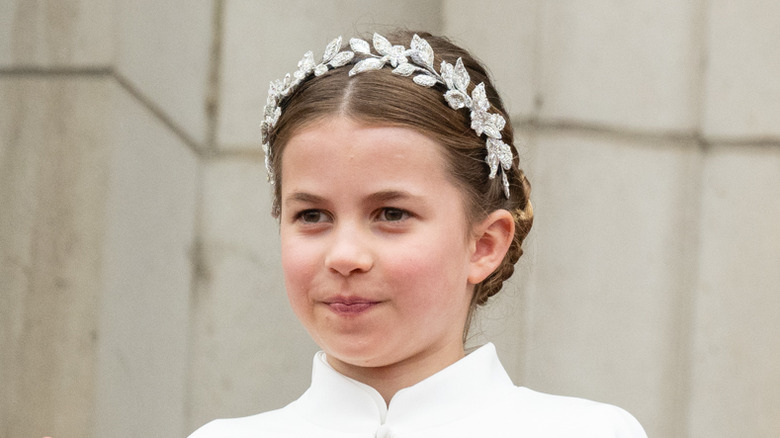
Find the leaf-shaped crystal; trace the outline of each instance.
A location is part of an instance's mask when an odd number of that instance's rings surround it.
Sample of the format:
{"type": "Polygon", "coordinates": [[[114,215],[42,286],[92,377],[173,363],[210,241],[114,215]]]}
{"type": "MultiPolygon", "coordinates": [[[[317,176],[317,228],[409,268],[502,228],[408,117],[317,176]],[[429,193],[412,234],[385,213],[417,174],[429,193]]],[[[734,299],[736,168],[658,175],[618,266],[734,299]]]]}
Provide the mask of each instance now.
{"type": "Polygon", "coordinates": [[[388,55],[393,45],[384,37],[374,32],[373,39],[373,45],[378,54],[384,55],[388,55]]]}
{"type": "Polygon", "coordinates": [[[470,82],[470,77],[468,72],[465,67],[461,58],[458,58],[455,65],[453,73],[453,81],[456,88],[461,91],[465,93],[467,92],[468,85],[470,82]]]}
{"type": "Polygon", "coordinates": [[[390,48],[386,56],[388,57],[390,61],[392,66],[395,67],[403,63],[407,63],[406,54],[406,50],[403,46],[395,45],[390,48]]]}
{"type": "Polygon", "coordinates": [[[413,64],[406,62],[408,63],[403,63],[399,65],[392,72],[399,75],[404,76],[409,76],[413,73],[419,68],[417,66],[416,68],[413,64]]]}
{"type": "Polygon", "coordinates": [[[472,111],[471,116],[472,121],[471,126],[473,130],[474,130],[480,135],[484,132],[489,137],[496,139],[500,139],[501,135],[500,131],[505,127],[505,120],[501,115],[484,112],[472,111]]]}
{"type": "Polygon", "coordinates": [[[264,161],[266,170],[268,177],[268,181],[269,181],[273,184],[274,177],[273,170],[271,163],[269,151],[266,151],[265,159],[264,161]]]}
{"type": "Polygon", "coordinates": [[[273,112],[272,117],[271,115],[270,126],[274,126],[280,117],[281,115],[281,108],[277,107],[276,107],[273,112]]]}
{"type": "Polygon", "coordinates": [[[283,87],[283,89],[286,89],[290,87],[292,83],[292,78],[290,74],[288,72],[284,77],[282,81],[283,87]]]}
{"type": "Polygon", "coordinates": [[[276,96],[277,98],[285,95],[289,89],[290,85],[292,82],[292,77],[289,72],[283,78],[274,82],[274,86],[277,92],[276,96]]]}
{"type": "Polygon", "coordinates": [[[512,158],[513,158],[511,150],[508,145],[502,142],[502,146],[500,154],[499,159],[502,165],[503,169],[507,170],[511,169],[512,163],[512,158]]]}
{"type": "Polygon", "coordinates": [[[267,148],[266,144],[267,145],[269,138],[268,130],[269,128],[268,124],[265,121],[261,123],[261,141],[263,145],[264,150],[268,149],[267,148]]]}
{"type": "Polygon", "coordinates": [[[495,178],[496,174],[497,174],[498,168],[499,163],[498,158],[495,153],[489,150],[485,160],[488,165],[490,169],[489,178],[491,179],[495,178]]]}
{"type": "Polygon", "coordinates": [[[307,74],[311,72],[314,68],[316,64],[314,60],[313,53],[310,51],[306,52],[301,60],[298,64],[299,70],[307,74]]]}
{"type": "Polygon", "coordinates": [[[323,63],[327,63],[329,61],[338,53],[341,48],[342,44],[342,38],[340,35],[328,44],[323,55],[323,63]]]}
{"type": "Polygon", "coordinates": [[[261,125],[261,132],[265,138],[268,134],[268,133],[275,125],[279,118],[281,114],[281,108],[277,108],[271,111],[265,110],[265,116],[261,125]]]}
{"type": "Polygon", "coordinates": [[[502,172],[502,180],[504,192],[506,198],[509,199],[511,195],[510,192],[510,187],[506,172],[502,172]]]}
{"type": "Polygon", "coordinates": [[[490,114],[491,122],[492,125],[495,126],[498,131],[500,131],[504,129],[506,121],[505,121],[504,117],[499,114],[490,114]]]}
{"type": "Polygon", "coordinates": [[[271,94],[269,91],[269,97],[268,95],[265,108],[265,112],[267,113],[277,106],[277,95],[275,94],[271,94]]]}
{"type": "Polygon", "coordinates": [[[411,56],[415,62],[432,68],[434,59],[434,53],[429,43],[424,39],[415,34],[412,39],[410,46],[412,51],[411,56]]]}
{"type": "Polygon", "coordinates": [[[320,64],[315,67],[314,72],[315,76],[320,76],[328,71],[328,66],[325,64],[320,64]]]}
{"type": "Polygon", "coordinates": [[[275,80],[270,82],[269,86],[267,102],[267,106],[273,100],[275,101],[276,97],[279,95],[281,86],[281,81],[279,80],[275,80]]]}
{"type": "Polygon", "coordinates": [[[444,80],[446,85],[449,90],[454,88],[453,78],[454,70],[453,65],[445,61],[442,61],[441,68],[441,75],[444,80]]]}
{"type": "Polygon", "coordinates": [[[466,94],[461,92],[457,90],[449,90],[444,96],[449,105],[453,109],[460,109],[469,106],[469,98],[466,94]]]}
{"type": "Polygon", "coordinates": [[[358,38],[351,38],[349,43],[351,48],[354,52],[366,55],[370,55],[370,47],[369,43],[362,39],[358,38]]]}
{"type": "Polygon", "coordinates": [[[277,106],[277,97],[274,95],[269,95],[266,104],[264,108],[264,116],[267,116],[272,113],[277,106]]]}
{"type": "Polygon", "coordinates": [[[354,56],[354,52],[348,51],[342,51],[333,57],[333,59],[328,64],[335,68],[340,67],[347,64],[352,60],[354,56]]]}
{"type": "Polygon", "coordinates": [[[383,67],[385,62],[380,59],[376,58],[367,58],[362,60],[355,64],[348,74],[351,76],[370,70],[378,70],[383,67]]]}
{"type": "Polygon", "coordinates": [[[487,98],[484,83],[479,83],[472,91],[471,96],[475,106],[480,110],[487,112],[490,108],[490,104],[487,98]]]}
{"type": "Polygon", "coordinates": [[[485,127],[487,123],[486,119],[487,113],[479,111],[472,110],[470,114],[471,122],[471,129],[475,131],[479,137],[483,134],[485,127]]]}
{"type": "Polygon", "coordinates": [[[488,151],[488,156],[486,157],[486,161],[491,160],[487,163],[491,166],[491,178],[493,178],[496,174],[499,163],[503,169],[509,170],[511,167],[513,159],[511,149],[508,145],[501,140],[489,138],[486,143],[486,147],[488,151]]]}
{"type": "Polygon", "coordinates": [[[427,87],[431,87],[435,85],[438,81],[436,78],[426,74],[421,74],[413,77],[413,81],[419,85],[427,87]]]}

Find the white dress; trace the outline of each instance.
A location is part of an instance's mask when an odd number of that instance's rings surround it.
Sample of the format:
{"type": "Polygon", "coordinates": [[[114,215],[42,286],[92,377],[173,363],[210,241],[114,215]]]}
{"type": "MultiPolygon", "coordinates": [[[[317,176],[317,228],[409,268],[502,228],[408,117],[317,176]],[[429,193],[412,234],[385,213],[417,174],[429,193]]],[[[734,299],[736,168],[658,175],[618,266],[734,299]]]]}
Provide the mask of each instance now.
{"type": "Polygon", "coordinates": [[[618,407],[577,398],[547,395],[514,385],[500,363],[493,344],[486,344],[459,361],[413,386],[398,391],[387,406],[379,393],[371,387],[344,376],[329,366],[322,351],[315,356],[311,386],[299,399],[281,409],[243,418],[214,420],[195,431],[189,438],[246,438],[250,437],[299,438],[410,438],[455,437],[592,438],[647,438],[636,418],[618,407]]]}

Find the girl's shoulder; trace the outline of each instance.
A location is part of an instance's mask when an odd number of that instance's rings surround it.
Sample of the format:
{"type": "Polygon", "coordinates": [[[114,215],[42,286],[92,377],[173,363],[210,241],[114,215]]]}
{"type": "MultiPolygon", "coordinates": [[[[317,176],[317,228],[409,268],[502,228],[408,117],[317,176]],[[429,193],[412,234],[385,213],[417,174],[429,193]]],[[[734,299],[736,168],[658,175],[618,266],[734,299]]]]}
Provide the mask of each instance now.
{"type": "Polygon", "coordinates": [[[501,409],[503,418],[508,419],[528,436],[583,437],[646,438],[646,434],[638,421],[628,412],[616,406],[576,397],[553,395],[535,391],[525,387],[518,387],[510,394],[510,403],[504,403],[501,409]]]}

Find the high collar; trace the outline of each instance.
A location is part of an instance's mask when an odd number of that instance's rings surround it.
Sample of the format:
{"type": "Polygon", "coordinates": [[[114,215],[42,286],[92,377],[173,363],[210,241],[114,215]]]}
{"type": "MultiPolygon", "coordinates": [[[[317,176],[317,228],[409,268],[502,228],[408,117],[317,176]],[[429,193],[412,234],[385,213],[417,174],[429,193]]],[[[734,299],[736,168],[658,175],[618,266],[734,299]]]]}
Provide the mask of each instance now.
{"type": "Polygon", "coordinates": [[[314,359],[311,388],[295,403],[297,409],[313,423],[331,429],[354,433],[373,430],[384,424],[399,429],[414,429],[446,423],[466,416],[484,408],[492,401],[500,400],[502,394],[513,389],[514,385],[499,361],[493,344],[487,343],[457,362],[416,384],[398,391],[387,406],[378,391],[367,385],[340,374],[329,365],[323,352],[318,353],[314,359]]]}

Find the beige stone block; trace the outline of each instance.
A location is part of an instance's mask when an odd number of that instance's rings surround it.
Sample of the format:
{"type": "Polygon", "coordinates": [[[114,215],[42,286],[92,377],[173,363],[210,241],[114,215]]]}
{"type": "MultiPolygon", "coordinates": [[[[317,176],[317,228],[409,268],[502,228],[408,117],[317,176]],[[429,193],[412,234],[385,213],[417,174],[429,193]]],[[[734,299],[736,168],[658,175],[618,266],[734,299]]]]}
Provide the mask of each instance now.
{"type": "Polygon", "coordinates": [[[443,4],[444,26],[444,33],[468,49],[487,66],[510,114],[519,118],[529,118],[534,112],[534,102],[537,89],[536,63],[538,20],[540,6],[537,0],[505,1],[493,0],[477,4],[470,0],[448,0],[443,4]]]}
{"type": "Polygon", "coordinates": [[[101,293],[102,242],[109,155],[106,146],[108,131],[101,128],[110,109],[110,83],[108,79],[0,78],[0,181],[0,383],[0,435],[7,437],[50,436],[90,436],[93,416],[98,330],[98,309],[101,293]]]}
{"type": "Polygon", "coordinates": [[[208,161],[204,170],[201,228],[201,247],[196,294],[192,303],[190,392],[189,409],[191,413],[189,430],[193,430],[208,421],[218,417],[232,417],[252,414],[280,407],[297,398],[309,385],[312,357],[317,348],[292,313],[285,294],[281,266],[277,222],[270,214],[270,192],[260,154],[256,159],[235,157],[208,161]]]}
{"type": "Polygon", "coordinates": [[[542,2],[539,55],[539,114],[542,119],[567,122],[581,122],[646,131],[692,131],[697,126],[699,90],[693,85],[698,77],[700,57],[696,37],[698,2],[669,0],[653,1],[570,0],[566,1],[542,2]]]}
{"type": "Polygon", "coordinates": [[[775,147],[716,147],[706,155],[703,178],[702,212],[694,342],[692,355],[689,436],[726,437],[740,436],[763,437],[775,436],[780,428],[780,336],[780,319],[777,314],[780,307],[780,187],[780,150],[775,147]]]}
{"type": "Polygon", "coordinates": [[[204,171],[203,194],[203,206],[201,214],[202,229],[201,238],[206,244],[215,242],[220,245],[251,251],[257,257],[262,257],[264,263],[279,264],[278,229],[278,222],[271,214],[272,187],[267,180],[262,151],[256,150],[253,155],[248,154],[240,156],[215,158],[207,161],[204,171]]]}
{"type": "Polygon", "coordinates": [[[780,80],[780,45],[776,43],[780,37],[780,3],[766,0],[756,0],[737,2],[717,0],[708,3],[707,64],[704,86],[704,114],[702,124],[705,135],[714,139],[739,137],[752,139],[777,138],[780,134],[780,80]]]}
{"type": "Polygon", "coordinates": [[[119,431],[126,436],[185,436],[187,383],[188,323],[192,277],[191,251],[193,246],[199,167],[195,154],[158,119],[122,88],[115,86],[113,111],[106,118],[112,132],[110,171],[104,243],[103,291],[100,308],[98,364],[99,372],[96,381],[96,405],[94,409],[94,436],[111,436],[119,431]]]}
{"type": "Polygon", "coordinates": [[[199,145],[204,145],[207,135],[207,115],[211,89],[209,80],[214,32],[212,22],[214,11],[213,1],[195,2],[184,0],[155,1],[151,0],[115,1],[116,32],[117,36],[115,67],[118,73],[140,94],[155,106],[178,128],[199,145]]]}
{"type": "Polygon", "coordinates": [[[363,1],[355,0],[326,0],[320,1],[294,0],[283,2],[244,0],[226,2],[225,11],[222,68],[220,74],[220,110],[217,141],[222,149],[259,148],[261,113],[266,101],[269,82],[295,70],[297,63],[306,51],[312,50],[317,58],[321,56],[327,43],[340,34],[347,38],[357,33],[380,32],[397,27],[419,28],[437,32],[441,29],[440,0],[363,1]]]}
{"type": "Polygon", "coordinates": [[[0,68],[27,67],[103,67],[110,65],[113,50],[112,11],[112,2],[101,0],[46,0],[40,1],[18,0],[5,0],[0,3],[0,68]]]}
{"type": "Polygon", "coordinates": [[[4,383],[0,405],[0,436],[110,436],[119,431],[127,435],[184,436],[187,371],[187,335],[191,273],[189,252],[192,242],[198,169],[195,154],[109,77],[20,78],[0,79],[0,139],[0,267],[0,378],[4,383]]]}
{"type": "Polygon", "coordinates": [[[524,385],[545,392],[579,396],[615,404],[632,412],[645,426],[649,436],[681,436],[680,429],[684,413],[682,385],[686,363],[683,357],[690,306],[690,289],[693,282],[699,165],[696,145],[658,140],[635,140],[576,131],[540,133],[531,150],[529,170],[535,214],[535,257],[526,304],[527,308],[524,385]]]}

